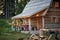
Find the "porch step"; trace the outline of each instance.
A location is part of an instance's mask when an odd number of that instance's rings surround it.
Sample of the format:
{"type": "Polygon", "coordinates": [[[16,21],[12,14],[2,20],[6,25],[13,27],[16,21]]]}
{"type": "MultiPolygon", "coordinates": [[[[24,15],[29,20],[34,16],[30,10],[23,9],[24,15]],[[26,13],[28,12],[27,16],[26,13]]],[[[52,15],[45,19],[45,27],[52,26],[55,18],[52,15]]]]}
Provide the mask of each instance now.
{"type": "Polygon", "coordinates": [[[30,31],[30,34],[38,34],[40,32],[38,31],[30,31]]]}
{"type": "Polygon", "coordinates": [[[30,32],[28,31],[21,31],[21,33],[25,33],[28,34],[30,32]]]}
{"type": "Polygon", "coordinates": [[[38,34],[40,32],[38,31],[21,31],[21,33],[24,33],[29,34],[27,33],[34,34],[38,34]]]}

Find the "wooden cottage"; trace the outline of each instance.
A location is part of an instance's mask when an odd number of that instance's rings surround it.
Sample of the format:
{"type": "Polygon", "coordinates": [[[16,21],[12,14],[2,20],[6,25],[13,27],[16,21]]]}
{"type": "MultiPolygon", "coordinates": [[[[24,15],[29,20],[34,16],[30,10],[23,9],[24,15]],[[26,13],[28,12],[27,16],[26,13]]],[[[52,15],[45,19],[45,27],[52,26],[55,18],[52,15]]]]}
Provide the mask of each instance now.
{"type": "MultiPolygon", "coordinates": [[[[58,0],[30,0],[30,2],[28,2],[24,9],[22,13],[13,17],[12,18],[12,19],[16,19],[17,20],[22,19],[24,21],[22,22],[26,24],[24,25],[28,25],[29,30],[38,30],[44,28],[49,29],[53,28],[52,29],[56,28],[60,28],[60,1],[58,0]]],[[[17,23],[18,25],[18,22],[17,23]]]]}

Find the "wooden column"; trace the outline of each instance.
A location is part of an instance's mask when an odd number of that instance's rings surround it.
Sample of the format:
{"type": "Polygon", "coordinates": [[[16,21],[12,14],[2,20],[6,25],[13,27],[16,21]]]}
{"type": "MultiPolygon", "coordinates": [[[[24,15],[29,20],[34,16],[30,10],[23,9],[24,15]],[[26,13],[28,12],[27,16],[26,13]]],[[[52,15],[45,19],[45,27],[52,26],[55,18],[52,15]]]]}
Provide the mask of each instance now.
{"type": "Polygon", "coordinates": [[[42,27],[44,30],[44,17],[42,17],[42,27]]]}
{"type": "Polygon", "coordinates": [[[31,19],[30,18],[28,19],[29,23],[29,31],[31,31],[31,19]]]}
{"type": "Polygon", "coordinates": [[[38,17],[37,19],[37,30],[39,26],[38,21],[38,17]]]}
{"type": "Polygon", "coordinates": [[[26,26],[27,24],[27,19],[24,19],[24,22],[26,26]]]}
{"type": "Polygon", "coordinates": [[[25,22],[23,18],[23,20],[23,25],[25,22]]]}
{"type": "Polygon", "coordinates": [[[12,20],[11,25],[12,26],[14,26],[14,20],[12,20]]]}
{"type": "Polygon", "coordinates": [[[16,19],[16,31],[19,32],[19,22],[18,24],[19,20],[20,19],[16,19]]]}
{"type": "Polygon", "coordinates": [[[16,19],[16,24],[18,27],[18,19],[16,19]]]}
{"type": "Polygon", "coordinates": [[[11,25],[12,27],[11,28],[14,33],[15,30],[14,29],[15,23],[14,25],[14,20],[12,20],[11,25]]]}
{"type": "Polygon", "coordinates": [[[44,26],[44,17],[42,17],[42,29],[39,30],[40,37],[41,36],[45,35],[44,34],[43,32],[44,26]]]}
{"type": "Polygon", "coordinates": [[[49,17],[51,18],[51,24],[53,21],[53,17],[49,17]]]}

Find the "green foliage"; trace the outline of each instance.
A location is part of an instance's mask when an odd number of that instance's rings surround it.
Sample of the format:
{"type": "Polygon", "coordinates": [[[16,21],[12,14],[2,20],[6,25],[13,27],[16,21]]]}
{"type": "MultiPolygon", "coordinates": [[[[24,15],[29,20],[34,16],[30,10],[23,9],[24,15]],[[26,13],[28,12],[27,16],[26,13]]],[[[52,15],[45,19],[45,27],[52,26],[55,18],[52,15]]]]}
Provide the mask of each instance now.
{"type": "Polygon", "coordinates": [[[10,20],[8,19],[0,19],[0,35],[1,33],[10,32],[9,30],[11,30],[10,20]]]}
{"type": "Polygon", "coordinates": [[[10,25],[9,20],[5,19],[0,19],[0,27],[4,28],[9,27],[10,27],[10,25]]]}
{"type": "Polygon", "coordinates": [[[3,0],[1,3],[3,2],[3,10],[2,8],[3,12],[0,16],[0,18],[9,18],[16,15],[21,13],[26,5],[29,1],[30,0],[19,0],[21,1],[17,0],[3,0]]]}
{"type": "Polygon", "coordinates": [[[1,36],[2,29],[0,26],[0,34],[1,36]]]}
{"type": "MultiPolygon", "coordinates": [[[[3,8],[4,16],[1,15],[1,18],[4,18],[2,19],[0,19],[0,35],[2,31],[3,32],[9,32],[7,31],[11,32],[11,28],[10,21],[9,19],[4,19],[5,18],[9,18],[16,15],[21,13],[24,8],[29,1],[30,0],[21,0],[19,3],[18,0],[4,0],[3,3],[4,8],[3,6],[3,8]],[[16,1],[16,2],[15,3],[15,1],[16,1]],[[8,11],[7,12],[7,10],[8,10],[8,11]],[[16,14],[15,15],[15,13],[16,13],[16,14]],[[9,31],[9,29],[10,29],[10,30],[9,31]]],[[[21,23],[23,22],[18,21],[21,23]]]]}
{"type": "Polygon", "coordinates": [[[44,34],[46,37],[47,38],[49,38],[50,34],[51,35],[53,36],[49,39],[51,40],[57,40],[55,39],[56,35],[55,34],[51,34],[48,32],[44,34]]]}
{"type": "Polygon", "coordinates": [[[16,7],[15,5],[16,14],[20,14],[26,5],[29,1],[30,0],[21,0],[19,3],[18,0],[16,0],[16,4],[15,2],[16,7]]]}
{"type": "Polygon", "coordinates": [[[24,38],[24,40],[28,40],[27,39],[30,35],[30,34],[18,33],[4,33],[4,34],[0,36],[0,40],[18,40],[20,38],[24,38]]]}

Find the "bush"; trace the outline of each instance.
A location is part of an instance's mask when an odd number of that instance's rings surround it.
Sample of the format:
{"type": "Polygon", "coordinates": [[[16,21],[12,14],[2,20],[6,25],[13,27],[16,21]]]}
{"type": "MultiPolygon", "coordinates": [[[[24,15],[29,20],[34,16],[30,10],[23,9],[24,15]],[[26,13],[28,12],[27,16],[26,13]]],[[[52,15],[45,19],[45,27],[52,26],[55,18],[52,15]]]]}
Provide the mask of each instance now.
{"type": "Polygon", "coordinates": [[[0,34],[1,36],[2,29],[0,26],[0,34]]]}
{"type": "Polygon", "coordinates": [[[0,19],[0,34],[3,32],[9,32],[9,31],[11,27],[10,23],[9,25],[10,21],[9,19],[0,19]]]}
{"type": "Polygon", "coordinates": [[[0,26],[4,28],[6,27],[10,27],[12,25],[9,24],[9,20],[7,19],[0,19],[0,26]]]}

